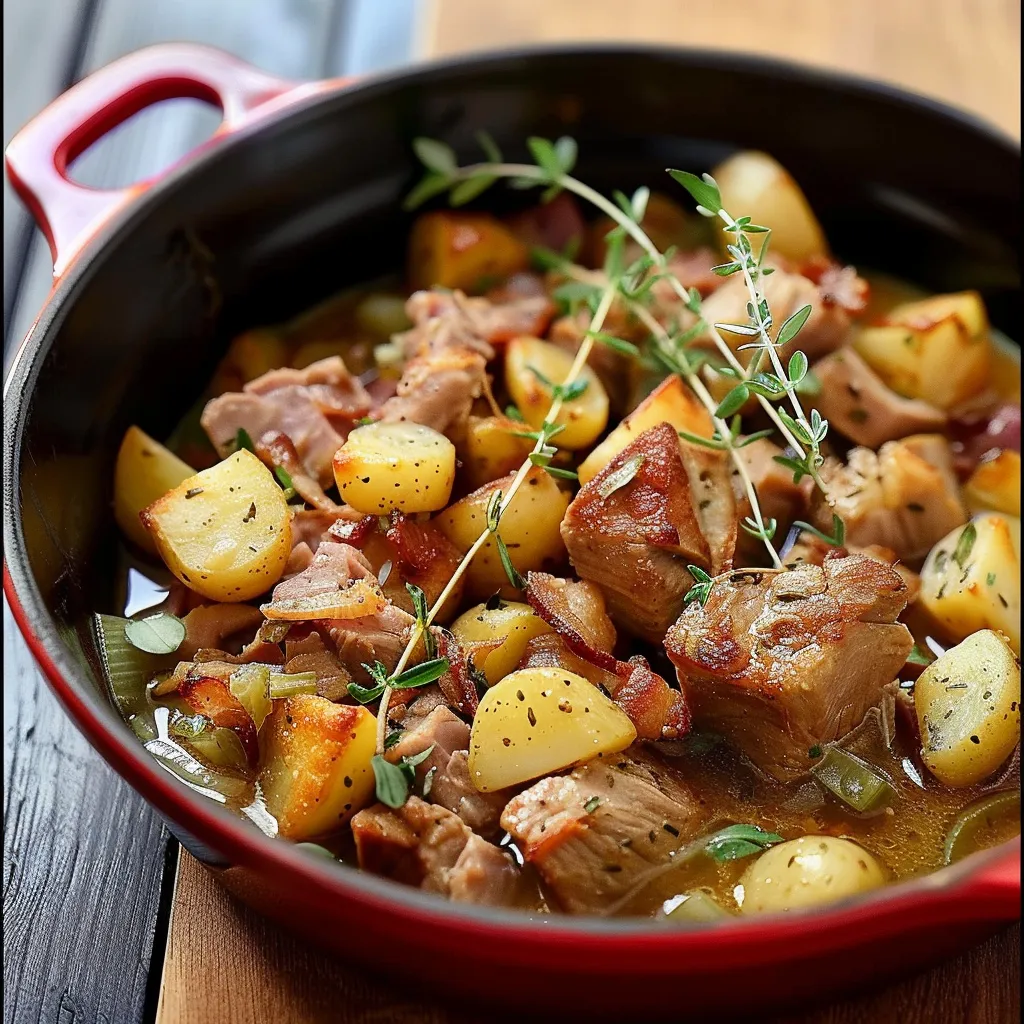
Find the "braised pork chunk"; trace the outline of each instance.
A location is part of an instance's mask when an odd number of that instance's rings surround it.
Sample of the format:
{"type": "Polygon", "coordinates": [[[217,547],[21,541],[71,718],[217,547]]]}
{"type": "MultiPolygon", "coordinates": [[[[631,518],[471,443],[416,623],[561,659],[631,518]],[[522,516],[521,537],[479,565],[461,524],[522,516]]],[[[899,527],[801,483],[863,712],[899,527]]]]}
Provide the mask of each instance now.
{"type": "Polygon", "coordinates": [[[703,455],[693,454],[691,465],[685,465],[677,432],[666,423],[644,432],[581,489],[569,507],[560,530],[577,575],[600,586],[612,618],[621,629],[657,643],[682,609],[684,598],[694,581],[686,566],[691,563],[714,572],[730,563],[735,536],[734,505],[726,471],[724,486],[717,486],[712,466],[718,468],[717,461],[704,462],[703,455]]]}
{"type": "Polygon", "coordinates": [[[827,559],[822,567],[806,565],[790,570],[744,570],[718,578],[705,605],[693,601],[669,632],[665,646],[692,704],[696,725],[723,734],[768,774],[783,780],[796,777],[809,768],[809,750],[844,735],[880,700],[882,688],[897,676],[914,642],[907,628],[895,620],[907,603],[907,586],[895,570],[875,559],[856,555],[827,559]]]}
{"type": "Polygon", "coordinates": [[[500,819],[503,826],[517,842],[527,862],[535,866],[561,908],[574,913],[596,912],[613,904],[643,882],[644,877],[661,867],[696,831],[702,815],[697,801],[681,782],[640,753],[610,761],[593,761],[564,776],[545,778],[511,800],[500,819]]]}

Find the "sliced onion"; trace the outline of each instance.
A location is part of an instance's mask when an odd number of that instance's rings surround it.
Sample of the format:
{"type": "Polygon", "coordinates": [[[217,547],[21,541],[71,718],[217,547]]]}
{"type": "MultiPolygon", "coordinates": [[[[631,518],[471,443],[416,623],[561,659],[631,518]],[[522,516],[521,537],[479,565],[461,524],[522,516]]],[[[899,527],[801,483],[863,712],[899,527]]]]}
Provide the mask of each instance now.
{"type": "Polygon", "coordinates": [[[269,620],[300,621],[336,619],[347,620],[362,618],[379,613],[387,607],[388,602],[375,581],[364,578],[355,580],[345,589],[271,602],[260,607],[263,613],[269,620]]]}

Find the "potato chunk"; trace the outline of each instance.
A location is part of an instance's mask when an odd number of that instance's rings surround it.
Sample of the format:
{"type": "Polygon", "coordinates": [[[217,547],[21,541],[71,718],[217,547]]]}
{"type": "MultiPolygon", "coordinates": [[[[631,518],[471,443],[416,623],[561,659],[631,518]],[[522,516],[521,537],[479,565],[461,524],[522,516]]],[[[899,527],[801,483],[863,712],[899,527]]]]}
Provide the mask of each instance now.
{"type": "Polygon", "coordinates": [[[475,489],[518,469],[527,458],[533,447],[533,441],[518,435],[528,428],[521,423],[499,416],[479,417],[469,416],[465,432],[457,448],[462,467],[460,479],[471,488],[475,489]]]}
{"type": "Polygon", "coordinates": [[[991,630],[981,630],[949,650],[924,670],[914,686],[914,701],[923,744],[922,759],[931,773],[948,787],[964,787],[980,782],[997,770],[1013,751],[1020,739],[1020,665],[1003,636],[991,630]]]}
{"type": "Polygon", "coordinates": [[[991,378],[992,350],[986,312],[979,293],[971,291],[937,296],[900,305],[889,312],[881,324],[864,328],[855,338],[854,345],[859,354],[893,391],[908,398],[923,400],[940,409],[948,410],[966,401],[984,388],[991,378]]]}
{"type": "Polygon", "coordinates": [[[422,289],[438,286],[472,292],[482,290],[490,281],[508,276],[527,267],[529,260],[528,249],[507,227],[490,214],[448,211],[433,211],[420,216],[412,228],[409,245],[409,278],[413,289],[422,289]]]}
{"type": "Polygon", "coordinates": [[[411,513],[435,511],[444,508],[449,499],[454,481],[456,456],[455,447],[444,435],[428,427],[412,422],[375,423],[354,429],[334,457],[334,475],[342,499],[353,508],[365,514],[384,515],[394,510],[411,513]]]}
{"type": "Polygon", "coordinates": [[[578,468],[580,484],[584,484],[592,478],[641,434],[662,422],[668,422],[674,429],[709,438],[713,435],[713,425],[710,415],[678,375],[673,374],[666,378],[591,452],[578,468]]]}
{"type": "Polygon", "coordinates": [[[335,830],[372,799],[375,785],[371,761],[375,751],[377,721],[366,707],[335,704],[320,696],[300,695],[274,702],[274,707],[264,726],[260,781],[268,811],[277,819],[280,835],[293,840],[302,840],[325,835],[335,830]]]}
{"type": "Polygon", "coordinates": [[[552,628],[525,602],[502,602],[499,607],[490,608],[482,603],[468,610],[452,624],[451,630],[456,639],[465,644],[480,642],[500,642],[500,646],[485,657],[478,666],[484,673],[490,685],[494,685],[517,666],[530,640],[539,635],[551,632],[552,628]]]}
{"type": "MultiPolygon", "coordinates": [[[[538,338],[521,337],[512,340],[506,349],[505,382],[510,395],[527,422],[536,430],[545,422],[554,399],[553,387],[565,383],[574,361],[574,354],[538,338]]],[[[576,397],[564,402],[555,422],[566,428],[556,436],[558,447],[573,450],[587,447],[594,442],[607,425],[609,404],[607,392],[593,369],[586,364],[576,379],[585,389],[576,397]]]]}
{"type": "Polygon", "coordinates": [[[921,588],[918,600],[935,621],[947,639],[958,642],[980,629],[996,629],[1007,636],[1015,653],[1020,651],[1020,519],[995,513],[983,513],[966,526],[953,531],[932,548],[921,571],[921,588]]]}
{"type": "Polygon", "coordinates": [[[527,668],[512,673],[487,691],[480,703],[471,731],[468,767],[472,784],[483,793],[525,782],[628,747],[636,739],[636,729],[624,712],[590,682],[578,675],[555,668],[527,668]]]}
{"type": "Polygon", "coordinates": [[[779,844],[764,853],[746,869],[741,881],[743,895],[741,909],[744,914],[784,912],[810,907],[864,893],[885,884],[886,876],[882,867],[872,855],[851,840],[820,835],[808,835],[779,844]]]}
{"type": "Polygon", "coordinates": [[[1001,450],[993,457],[980,462],[964,486],[964,496],[971,510],[991,510],[1020,518],[1021,478],[1020,470],[1021,464],[1020,453],[1010,450],[1001,450]]]}
{"type": "MultiPolygon", "coordinates": [[[[565,549],[559,526],[571,499],[540,467],[532,467],[518,491],[502,515],[498,531],[508,549],[513,564],[520,574],[557,565],[565,560],[565,549]]],[[[511,474],[483,487],[454,503],[435,519],[436,524],[461,552],[466,552],[487,528],[487,509],[495,490],[508,491],[514,478],[511,474]]],[[[470,564],[466,574],[468,592],[481,599],[500,589],[504,596],[515,596],[517,591],[511,587],[493,538],[489,537],[470,564]]]]}
{"type": "Polygon", "coordinates": [[[114,511],[116,522],[127,538],[136,545],[152,553],[156,553],[156,545],[139,518],[141,511],[196,472],[191,467],[136,426],[131,426],[125,434],[117,456],[114,479],[114,511]]]}
{"type": "MultiPolygon", "coordinates": [[[[744,151],[734,155],[715,168],[713,175],[719,187],[725,208],[735,217],[750,216],[754,223],[772,228],[771,249],[796,262],[802,262],[828,254],[828,245],[823,231],[800,187],[779,163],[763,152],[744,151]]],[[[723,245],[734,237],[723,234],[723,245]]]]}
{"type": "Polygon", "coordinates": [[[265,592],[280,579],[292,547],[290,513],[281,488],[268,468],[252,452],[242,449],[212,467],[186,479],[143,511],[140,518],[169,569],[194,591],[217,602],[247,601],[265,592]]]}

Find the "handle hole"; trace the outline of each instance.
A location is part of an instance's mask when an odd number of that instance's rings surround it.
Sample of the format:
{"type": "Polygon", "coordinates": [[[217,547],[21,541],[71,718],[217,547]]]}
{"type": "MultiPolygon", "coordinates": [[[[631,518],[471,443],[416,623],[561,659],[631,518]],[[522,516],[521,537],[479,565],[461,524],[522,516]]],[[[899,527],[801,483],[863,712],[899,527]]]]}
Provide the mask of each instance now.
{"type": "Polygon", "coordinates": [[[157,102],[137,112],[89,147],[72,162],[68,169],[69,177],[80,184],[96,188],[123,188],[158,174],[182,158],[198,145],[213,135],[221,123],[221,111],[215,106],[194,98],[174,98],[157,102]]]}

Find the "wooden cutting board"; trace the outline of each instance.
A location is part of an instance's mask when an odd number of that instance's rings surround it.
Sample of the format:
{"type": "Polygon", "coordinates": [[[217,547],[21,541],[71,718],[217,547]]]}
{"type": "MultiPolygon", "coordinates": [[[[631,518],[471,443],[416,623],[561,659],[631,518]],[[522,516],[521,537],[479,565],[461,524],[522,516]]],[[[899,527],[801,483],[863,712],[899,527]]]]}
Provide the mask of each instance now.
{"type": "MultiPolygon", "coordinates": [[[[779,56],[884,79],[965,107],[1019,138],[1020,132],[1020,0],[708,0],[703,5],[686,0],[434,0],[423,25],[423,54],[428,56],[526,43],[566,40],[641,40],[747,51],[779,56]]],[[[396,987],[381,985],[308,948],[229,899],[189,855],[181,853],[157,1016],[158,1024],[327,1024],[455,1024],[493,1019],[494,1013],[469,1016],[403,997],[396,987]]],[[[1002,1024],[1020,1018],[1020,931],[1016,926],[974,950],[922,976],[854,1000],[822,1006],[784,1018],[790,1024],[855,1024],[860,1021],[923,1024],[970,1021],[980,1024],[1002,1024]]]]}

